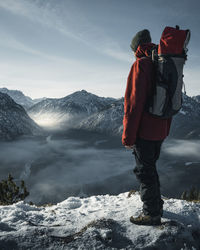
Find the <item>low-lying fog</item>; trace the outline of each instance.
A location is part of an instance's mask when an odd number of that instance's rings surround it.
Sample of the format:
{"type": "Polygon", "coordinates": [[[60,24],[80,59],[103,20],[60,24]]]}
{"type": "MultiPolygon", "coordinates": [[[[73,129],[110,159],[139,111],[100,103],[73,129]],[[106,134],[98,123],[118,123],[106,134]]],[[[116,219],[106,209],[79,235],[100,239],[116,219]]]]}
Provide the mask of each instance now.
{"type": "MultiPolygon", "coordinates": [[[[16,180],[24,179],[27,187],[30,193],[26,201],[31,201],[38,204],[50,202],[55,203],[63,200],[69,196],[84,196],[96,194],[115,194],[129,190],[134,188],[138,189],[138,184],[132,171],[134,167],[135,163],[134,157],[131,150],[125,149],[121,144],[120,138],[102,137],[94,133],[89,133],[86,135],[82,135],[75,133],[72,137],[72,134],[55,136],[51,135],[41,138],[26,138],[18,140],[14,142],[0,142],[0,163],[1,161],[0,176],[2,180],[7,177],[10,172],[16,180]]],[[[166,140],[162,147],[161,157],[157,164],[161,182],[162,194],[168,196],[175,197],[179,197],[184,190],[189,188],[193,185],[200,188],[199,180],[200,166],[200,141],[166,140]]]]}

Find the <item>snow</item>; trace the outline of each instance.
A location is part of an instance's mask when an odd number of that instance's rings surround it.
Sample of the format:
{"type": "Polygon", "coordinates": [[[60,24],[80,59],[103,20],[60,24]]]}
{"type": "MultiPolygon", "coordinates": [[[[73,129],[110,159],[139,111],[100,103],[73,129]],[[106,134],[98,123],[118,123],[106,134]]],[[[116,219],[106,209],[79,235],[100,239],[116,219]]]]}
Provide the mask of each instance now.
{"type": "Polygon", "coordinates": [[[165,199],[164,208],[164,213],[161,226],[138,226],[130,223],[129,219],[131,215],[136,216],[141,212],[142,206],[139,194],[137,192],[128,199],[128,192],[113,196],[108,195],[92,196],[87,198],[71,197],[55,205],[42,207],[31,206],[22,201],[9,206],[0,206],[0,249],[167,249],[198,249],[199,245],[200,225],[200,204],[181,200],[171,199],[165,199]]]}

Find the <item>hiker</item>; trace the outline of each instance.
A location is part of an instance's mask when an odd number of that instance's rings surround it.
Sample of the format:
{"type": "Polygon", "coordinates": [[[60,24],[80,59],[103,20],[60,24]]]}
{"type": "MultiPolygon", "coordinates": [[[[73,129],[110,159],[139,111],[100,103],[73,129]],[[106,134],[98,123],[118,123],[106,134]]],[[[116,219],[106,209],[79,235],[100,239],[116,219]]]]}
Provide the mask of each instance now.
{"type": "Polygon", "coordinates": [[[150,32],[146,29],[143,30],[138,32],[133,38],[131,44],[131,49],[133,50],[136,60],[132,66],[128,77],[124,100],[124,109],[123,126],[122,143],[127,149],[131,149],[133,154],[135,155],[136,165],[133,171],[140,183],[140,196],[143,203],[143,212],[137,217],[131,216],[130,220],[132,223],[144,225],[156,225],[161,223],[161,219],[163,212],[163,205],[164,201],[161,198],[159,177],[156,168],[156,162],[159,158],[162,143],[169,133],[172,118],[163,119],[154,116],[148,112],[146,110],[145,106],[148,98],[151,94],[152,85],[154,81],[154,70],[153,63],[151,59],[151,49],[156,46],[151,41],[150,32]]]}

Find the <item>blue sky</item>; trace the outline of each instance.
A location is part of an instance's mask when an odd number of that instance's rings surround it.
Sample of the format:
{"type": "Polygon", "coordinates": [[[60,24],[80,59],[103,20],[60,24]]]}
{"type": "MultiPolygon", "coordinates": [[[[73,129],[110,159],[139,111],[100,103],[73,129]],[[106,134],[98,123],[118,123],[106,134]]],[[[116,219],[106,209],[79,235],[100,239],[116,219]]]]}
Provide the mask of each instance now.
{"type": "Polygon", "coordinates": [[[146,28],[150,30],[153,42],[158,43],[162,32],[165,26],[174,26],[178,24],[182,29],[191,29],[191,40],[189,46],[188,58],[184,70],[186,88],[187,94],[191,96],[200,94],[200,33],[199,29],[200,23],[200,2],[196,0],[138,0],[14,0],[0,0],[0,87],[6,87],[10,89],[19,89],[32,98],[44,97],[62,97],[79,90],[84,89],[100,96],[106,96],[119,98],[124,96],[127,76],[131,66],[135,59],[130,48],[131,39],[137,31],[146,28]]]}

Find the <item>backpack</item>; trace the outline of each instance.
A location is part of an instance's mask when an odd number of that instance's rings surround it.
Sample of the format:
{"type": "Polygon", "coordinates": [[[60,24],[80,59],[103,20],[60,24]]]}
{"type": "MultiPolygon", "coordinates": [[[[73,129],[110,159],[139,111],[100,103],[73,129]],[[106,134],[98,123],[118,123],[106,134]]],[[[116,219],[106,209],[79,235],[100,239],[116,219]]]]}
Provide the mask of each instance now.
{"type": "Polygon", "coordinates": [[[151,94],[148,98],[146,105],[146,110],[151,114],[158,117],[165,119],[169,118],[178,113],[181,108],[182,104],[182,98],[183,76],[183,67],[187,58],[187,46],[189,42],[190,38],[190,30],[180,30],[178,25],[176,28],[170,27],[166,27],[163,32],[160,41],[159,45],[152,49],[151,56],[154,66],[155,72],[153,82],[153,86],[151,94]]]}

